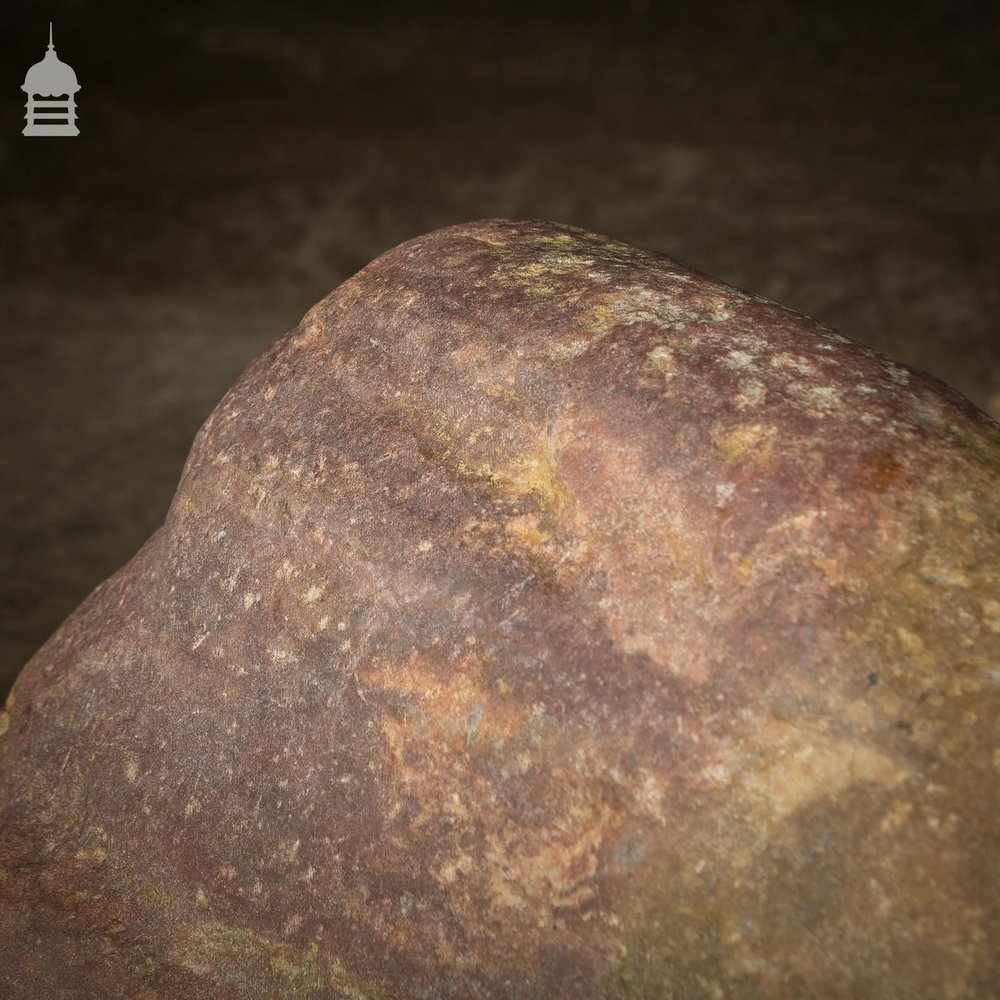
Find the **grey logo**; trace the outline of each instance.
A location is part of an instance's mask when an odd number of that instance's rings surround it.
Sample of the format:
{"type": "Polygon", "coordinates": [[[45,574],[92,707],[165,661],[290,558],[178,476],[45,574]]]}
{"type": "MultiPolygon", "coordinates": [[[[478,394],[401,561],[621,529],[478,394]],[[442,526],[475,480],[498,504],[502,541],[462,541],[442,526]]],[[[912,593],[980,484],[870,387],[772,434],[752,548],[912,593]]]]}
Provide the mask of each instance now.
{"type": "Polygon", "coordinates": [[[50,21],[48,48],[43,59],[28,69],[22,89],[28,96],[26,107],[26,125],[21,134],[28,136],[76,136],[80,134],[76,122],[75,94],[81,89],[73,69],[57,57],[52,39],[52,25],[50,21]]]}

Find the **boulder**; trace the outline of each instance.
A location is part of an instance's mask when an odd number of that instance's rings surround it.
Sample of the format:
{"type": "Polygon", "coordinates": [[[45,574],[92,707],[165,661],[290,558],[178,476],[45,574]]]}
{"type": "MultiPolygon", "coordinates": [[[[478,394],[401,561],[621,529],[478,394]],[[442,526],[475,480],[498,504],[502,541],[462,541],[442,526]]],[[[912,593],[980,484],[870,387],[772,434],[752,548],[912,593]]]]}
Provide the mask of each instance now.
{"type": "Polygon", "coordinates": [[[994,998],[1000,978],[1000,584],[1000,426],[940,381],[895,363],[792,311],[698,273],[668,258],[565,225],[495,220],[444,229],[396,247],[343,284],[249,366],[199,431],[166,520],[129,564],[97,588],[23,669],[0,724],[0,993],[17,998],[645,998],[994,998]]]}

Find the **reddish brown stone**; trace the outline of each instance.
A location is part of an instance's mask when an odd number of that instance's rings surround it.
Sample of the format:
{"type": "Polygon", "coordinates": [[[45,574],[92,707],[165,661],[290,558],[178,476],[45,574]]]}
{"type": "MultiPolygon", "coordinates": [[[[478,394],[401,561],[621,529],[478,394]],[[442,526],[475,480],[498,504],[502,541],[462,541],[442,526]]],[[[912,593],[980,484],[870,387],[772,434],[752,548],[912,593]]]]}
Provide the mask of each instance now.
{"type": "Polygon", "coordinates": [[[91,595],[25,668],[1,717],[0,979],[8,996],[188,998],[995,997],[1000,915],[1000,688],[1000,427],[945,385],[875,354],[791,311],[717,282],[668,259],[582,231],[540,222],[489,221],[436,232],[398,247],[346,282],[249,367],[199,432],[166,522],[130,563],[91,595]]]}

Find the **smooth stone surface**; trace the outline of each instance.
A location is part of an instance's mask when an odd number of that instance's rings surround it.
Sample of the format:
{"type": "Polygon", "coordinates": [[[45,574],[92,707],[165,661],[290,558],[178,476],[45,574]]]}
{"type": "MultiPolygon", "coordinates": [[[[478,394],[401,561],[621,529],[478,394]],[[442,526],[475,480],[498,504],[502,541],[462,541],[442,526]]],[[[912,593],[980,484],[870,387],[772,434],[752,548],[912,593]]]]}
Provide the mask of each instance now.
{"type": "Polygon", "coordinates": [[[879,997],[994,997],[1000,920],[1000,689],[1000,426],[940,382],[894,363],[795,313],[637,248],[554,223],[493,220],[439,231],[393,249],[336,290],[248,368],[199,432],[166,522],[126,567],[99,587],[25,667],[0,723],[0,985],[17,997],[879,997]]]}

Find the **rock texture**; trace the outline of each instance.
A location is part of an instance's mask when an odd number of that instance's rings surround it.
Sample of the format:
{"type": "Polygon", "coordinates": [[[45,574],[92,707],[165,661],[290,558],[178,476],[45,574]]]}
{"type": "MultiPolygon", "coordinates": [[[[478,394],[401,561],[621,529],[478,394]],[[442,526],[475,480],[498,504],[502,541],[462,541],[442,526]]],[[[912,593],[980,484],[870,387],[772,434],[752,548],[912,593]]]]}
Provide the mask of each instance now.
{"type": "Polygon", "coordinates": [[[1000,976],[1000,721],[1000,426],[943,384],[861,348],[806,318],[642,250],[549,222],[489,221],[435,232],[391,250],[334,292],[249,367],[199,432],[166,522],[127,566],[99,587],[27,665],[0,720],[0,982],[8,996],[173,998],[995,997],[1000,976]]]}

